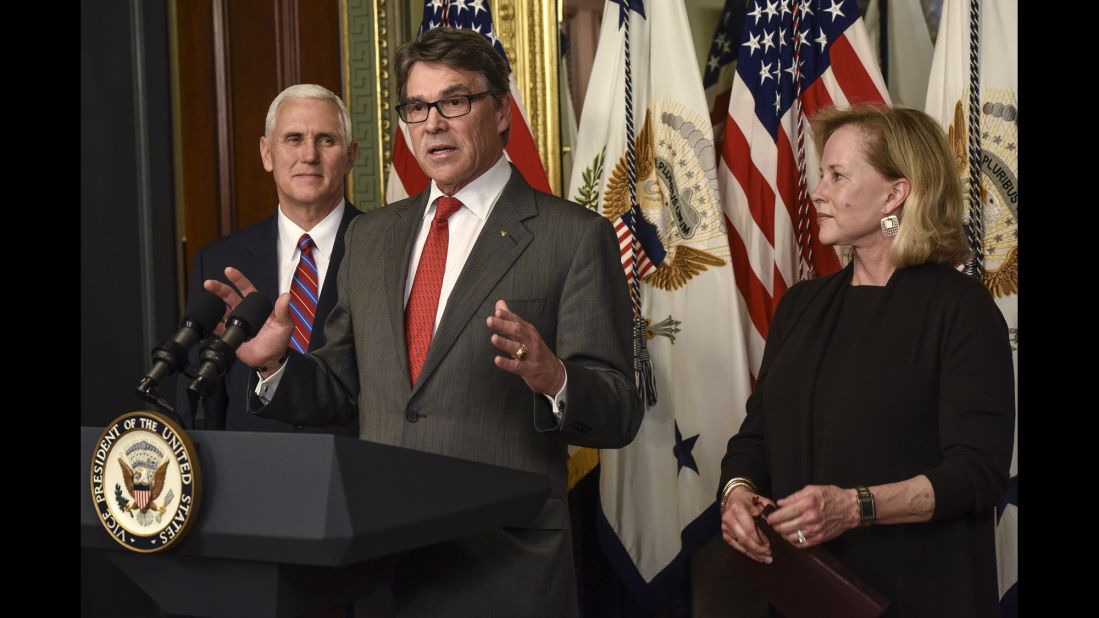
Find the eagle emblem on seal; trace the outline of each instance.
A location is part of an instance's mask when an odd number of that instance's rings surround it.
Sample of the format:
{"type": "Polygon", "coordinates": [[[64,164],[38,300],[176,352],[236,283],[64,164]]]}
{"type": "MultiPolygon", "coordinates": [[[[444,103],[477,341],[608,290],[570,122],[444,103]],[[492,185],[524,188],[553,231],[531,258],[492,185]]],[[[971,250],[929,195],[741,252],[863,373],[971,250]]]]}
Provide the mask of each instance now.
{"type": "MultiPolygon", "coordinates": [[[[1019,275],[1017,181],[1017,109],[1013,94],[992,89],[982,93],[981,126],[981,183],[979,189],[979,198],[982,208],[984,267],[981,277],[982,282],[996,298],[1018,293],[1018,279],[1019,275]]],[[[967,184],[969,175],[968,128],[963,102],[959,100],[955,104],[952,122],[947,129],[947,137],[960,178],[967,184]]]]}
{"type": "Polygon", "coordinates": [[[133,459],[135,465],[131,466],[122,456],[118,458],[126,490],[131,498],[122,509],[127,512],[137,510],[143,514],[151,510],[162,514],[166,508],[157,505],[156,501],[163,491],[168,468],[168,460],[160,464],[159,459],[149,456],[156,449],[150,445],[146,448],[139,448],[133,459]]]}
{"type": "MultiPolygon", "coordinates": [[[[654,130],[652,109],[647,109],[642,129],[635,139],[636,167],[636,196],[642,217],[636,224],[648,224],[655,228],[660,243],[646,244],[644,237],[639,238],[645,252],[656,267],[642,277],[643,281],[655,287],[669,291],[681,288],[691,279],[709,268],[724,265],[723,259],[705,250],[688,244],[699,230],[712,231],[721,229],[721,223],[704,213],[721,212],[713,203],[717,194],[716,161],[713,154],[712,142],[688,120],[672,111],[662,113],[660,126],[654,130]]],[[[617,162],[604,190],[603,215],[612,221],[629,213],[631,209],[627,153],[623,153],[617,162]]]]}

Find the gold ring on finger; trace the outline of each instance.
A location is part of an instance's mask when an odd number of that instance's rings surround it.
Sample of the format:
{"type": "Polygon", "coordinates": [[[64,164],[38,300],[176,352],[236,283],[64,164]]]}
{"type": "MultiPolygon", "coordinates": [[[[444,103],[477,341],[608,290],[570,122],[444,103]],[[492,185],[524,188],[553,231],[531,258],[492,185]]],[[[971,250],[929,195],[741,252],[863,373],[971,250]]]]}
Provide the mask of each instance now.
{"type": "Polygon", "coordinates": [[[528,354],[529,350],[525,344],[520,343],[516,351],[512,355],[514,359],[519,361],[523,361],[528,354]]]}

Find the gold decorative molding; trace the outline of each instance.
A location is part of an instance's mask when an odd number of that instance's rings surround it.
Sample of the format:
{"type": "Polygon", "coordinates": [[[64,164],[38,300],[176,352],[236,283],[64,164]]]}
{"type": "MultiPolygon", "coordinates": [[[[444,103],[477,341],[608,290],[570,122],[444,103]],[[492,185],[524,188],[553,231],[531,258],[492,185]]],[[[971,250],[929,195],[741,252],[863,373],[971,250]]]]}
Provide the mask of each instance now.
{"type": "Polygon", "coordinates": [[[393,95],[395,80],[391,70],[391,49],[395,47],[394,28],[408,11],[403,5],[406,0],[340,0],[343,43],[343,94],[351,116],[353,131],[359,142],[359,156],[348,182],[348,195],[360,210],[369,210],[383,205],[388,172],[392,156],[392,133],[395,127],[392,117],[393,95]]]}
{"type": "Polygon", "coordinates": [[[380,194],[384,203],[385,185],[388,181],[388,172],[392,158],[392,129],[390,93],[389,27],[387,6],[391,0],[376,0],[374,28],[376,78],[375,83],[377,107],[377,138],[376,145],[380,167],[379,174],[382,183],[380,194]]]}
{"type": "MultiPolygon", "coordinates": [[[[347,0],[340,0],[340,31],[341,43],[340,50],[342,90],[340,94],[348,108],[349,115],[351,113],[350,104],[352,91],[351,84],[351,68],[349,22],[348,5],[347,0]]],[[[355,174],[353,169],[345,179],[346,183],[345,192],[352,203],[356,203],[355,184],[355,174]]],[[[347,137],[354,139],[353,135],[347,137]]]]}
{"type": "Polygon", "coordinates": [[[372,3],[374,15],[373,30],[375,81],[375,99],[377,103],[373,120],[376,131],[377,142],[373,145],[377,150],[378,164],[380,165],[378,190],[381,197],[380,205],[384,203],[392,158],[395,133],[398,127],[393,107],[397,104],[396,76],[392,65],[396,49],[415,32],[412,16],[416,14],[416,24],[418,24],[422,9],[422,0],[365,0],[372,3]]]}
{"type": "Polygon", "coordinates": [[[493,18],[497,35],[507,54],[526,112],[531,131],[539,150],[551,188],[560,195],[562,183],[558,71],[558,0],[500,0],[494,3],[493,18]]]}

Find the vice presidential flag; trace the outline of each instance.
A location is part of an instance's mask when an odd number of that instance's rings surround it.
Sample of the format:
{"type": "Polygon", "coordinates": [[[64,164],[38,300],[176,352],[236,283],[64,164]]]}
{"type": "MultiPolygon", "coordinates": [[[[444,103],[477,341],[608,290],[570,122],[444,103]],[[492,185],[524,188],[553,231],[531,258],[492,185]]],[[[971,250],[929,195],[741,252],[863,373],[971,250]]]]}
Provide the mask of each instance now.
{"type": "Polygon", "coordinates": [[[658,604],[682,583],[692,551],[719,533],[719,515],[714,501],[726,444],[743,419],[749,384],[739,306],[718,192],[718,165],[707,106],[694,54],[683,0],[611,0],[606,3],[598,46],[579,129],[569,197],[608,217],[618,230],[624,274],[631,283],[652,368],[652,395],[638,436],[627,448],[600,451],[600,538],[605,553],[643,606],[658,604]]]}

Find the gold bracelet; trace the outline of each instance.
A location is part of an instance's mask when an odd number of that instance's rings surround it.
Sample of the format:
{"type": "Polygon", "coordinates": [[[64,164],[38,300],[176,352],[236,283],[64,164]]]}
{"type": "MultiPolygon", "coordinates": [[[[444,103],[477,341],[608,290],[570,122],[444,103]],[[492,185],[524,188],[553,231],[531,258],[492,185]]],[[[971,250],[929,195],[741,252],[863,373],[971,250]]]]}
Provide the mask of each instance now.
{"type": "Polygon", "coordinates": [[[723,489],[721,503],[721,513],[725,512],[728,499],[734,489],[739,486],[746,487],[755,494],[760,494],[754,483],[750,478],[744,477],[734,477],[728,481],[723,489]]]}

